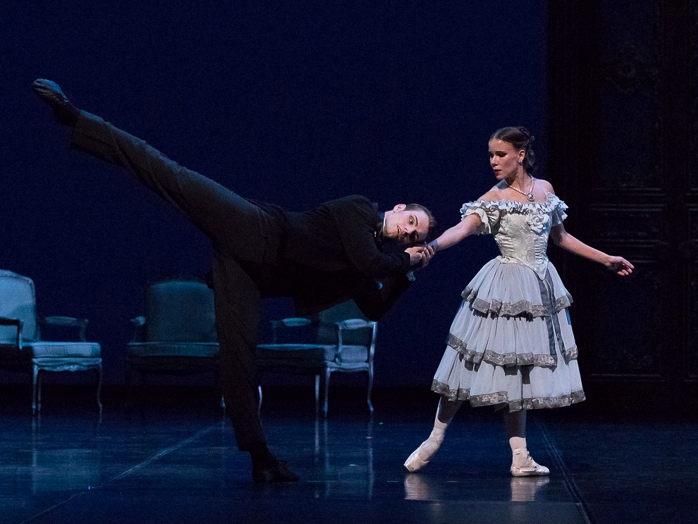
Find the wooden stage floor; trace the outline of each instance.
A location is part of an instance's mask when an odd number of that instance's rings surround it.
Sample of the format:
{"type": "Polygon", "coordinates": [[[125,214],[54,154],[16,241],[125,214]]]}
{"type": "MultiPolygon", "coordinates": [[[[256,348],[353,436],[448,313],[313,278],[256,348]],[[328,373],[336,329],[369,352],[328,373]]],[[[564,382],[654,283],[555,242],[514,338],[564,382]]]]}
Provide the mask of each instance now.
{"type": "Polygon", "coordinates": [[[592,414],[576,408],[529,413],[529,448],[537,461],[551,469],[549,478],[512,478],[509,473],[510,455],[500,416],[489,409],[461,409],[439,453],[423,471],[408,475],[401,464],[429,433],[437,396],[414,400],[410,394],[375,396],[376,412],[371,419],[358,391],[331,397],[329,417],[316,417],[311,398],[280,391],[266,395],[262,414],[270,448],[302,478],[298,483],[259,486],[251,482],[249,455],[237,451],[230,422],[212,409],[211,399],[181,393],[156,397],[134,410],[126,411],[117,397],[107,398],[101,418],[85,399],[46,387],[43,414],[35,419],[30,416],[28,398],[4,395],[0,406],[0,523],[220,523],[475,523],[659,523],[698,523],[698,419],[694,413],[685,417],[629,414],[592,414]]]}

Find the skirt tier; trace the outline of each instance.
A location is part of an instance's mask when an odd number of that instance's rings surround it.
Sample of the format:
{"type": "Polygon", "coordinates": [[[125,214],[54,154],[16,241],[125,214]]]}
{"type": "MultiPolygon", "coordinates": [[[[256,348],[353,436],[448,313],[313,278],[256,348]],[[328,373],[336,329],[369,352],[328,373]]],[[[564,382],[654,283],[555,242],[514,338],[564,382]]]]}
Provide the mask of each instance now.
{"type": "Polygon", "coordinates": [[[485,265],[462,292],[463,301],[450,327],[446,350],[432,382],[432,390],[451,400],[468,400],[472,406],[485,406],[508,407],[510,411],[567,406],[585,400],[577,360],[578,354],[567,309],[573,301],[553,265],[549,263],[545,277],[542,281],[531,268],[499,256],[485,265]]]}

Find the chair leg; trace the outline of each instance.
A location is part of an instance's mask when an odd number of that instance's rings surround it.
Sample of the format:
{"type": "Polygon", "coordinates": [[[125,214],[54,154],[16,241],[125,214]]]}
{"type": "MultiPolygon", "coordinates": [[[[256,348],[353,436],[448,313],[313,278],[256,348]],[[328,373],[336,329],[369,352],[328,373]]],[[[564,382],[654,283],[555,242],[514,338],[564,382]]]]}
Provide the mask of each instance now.
{"type": "Polygon", "coordinates": [[[140,383],[138,397],[138,401],[141,405],[145,405],[146,403],[148,391],[147,377],[147,373],[143,370],[139,370],[140,379],[140,383]]]}
{"type": "Polygon", "coordinates": [[[314,390],[315,396],[315,414],[319,413],[319,404],[320,382],[320,375],[316,373],[315,378],[315,386],[314,390]]]}
{"type": "Polygon", "coordinates": [[[40,410],[40,392],[39,373],[39,369],[37,365],[33,365],[32,391],[32,416],[37,415],[40,410]]]}
{"type": "Polygon", "coordinates": [[[126,370],[126,394],[125,407],[128,409],[134,408],[135,402],[133,391],[133,376],[135,371],[132,365],[127,361],[126,370]]]}
{"type": "Polygon", "coordinates": [[[225,410],[226,405],[225,404],[225,400],[223,395],[221,382],[220,377],[220,372],[217,368],[214,372],[214,380],[216,396],[219,398],[218,402],[218,406],[221,410],[225,410]]]}
{"type": "Polygon", "coordinates": [[[262,402],[263,400],[262,387],[260,383],[258,386],[258,416],[261,412],[262,402]]]}
{"type": "Polygon", "coordinates": [[[331,370],[329,367],[325,369],[324,399],[323,412],[325,416],[327,416],[328,410],[328,397],[329,385],[331,370]]]}
{"type": "Polygon", "coordinates": [[[97,386],[96,397],[99,415],[100,414],[101,416],[103,407],[101,401],[102,376],[102,364],[100,363],[96,369],[97,377],[97,386]]]}
{"type": "Polygon", "coordinates": [[[371,364],[368,370],[368,376],[367,397],[367,401],[370,413],[373,414],[374,410],[372,403],[371,398],[373,383],[373,365],[371,364]]]}

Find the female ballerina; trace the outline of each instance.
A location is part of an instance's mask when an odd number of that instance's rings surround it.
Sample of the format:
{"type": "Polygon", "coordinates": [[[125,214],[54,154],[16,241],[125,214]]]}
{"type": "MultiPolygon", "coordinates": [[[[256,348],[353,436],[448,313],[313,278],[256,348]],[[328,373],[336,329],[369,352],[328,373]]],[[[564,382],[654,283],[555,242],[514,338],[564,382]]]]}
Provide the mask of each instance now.
{"type": "Polygon", "coordinates": [[[577,350],[567,311],[572,299],[546,255],[548,236],[557,245],[572,253],[600,263],[619,275],[628,276],[634,266],[622,257],[608,255],[583,243],[568,233],[562,224],[568,206],[556,196],[551,183],[533,177],[534,154],[531,148],[532,136],[524,127],[506,127],[494,132],[489,141],[490,164],[498,183],[478,200],[464,204],[461,210],[462,220],[431,243],[435,251],[447,249],[472,234],[492,233],[502,255],[487,263],[461,293],[464,299],[451,325],[446,348],[430,389],[441,395],[432,433],[409,457],[404,465],[410,473],[419,470],[427,464],[440,447],[446,430],[462,403],[468,399],[472,406],[493,406],[502,411],[512,453],[511,475],[516,476],[549,475],[549,469],[536,463],[529,454],[526,443],[526,412],[530,409],[563,407],[585,400],[577,362],[577,350]]]}

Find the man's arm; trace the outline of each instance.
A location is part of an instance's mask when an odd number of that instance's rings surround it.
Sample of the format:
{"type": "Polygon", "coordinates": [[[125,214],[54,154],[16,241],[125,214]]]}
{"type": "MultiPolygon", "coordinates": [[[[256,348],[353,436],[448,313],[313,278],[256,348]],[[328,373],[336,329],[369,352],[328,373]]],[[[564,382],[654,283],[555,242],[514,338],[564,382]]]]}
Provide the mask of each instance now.
{"type": "Polygon", "coordinates": [[[341,242],[350,261],[362,274],[375,278],[384,278],[406,273],[410,267],[410,254],[405,252],[385,254],[376,246],[375,231],[375,225],[379,218],[370,201],[364,197],[357,196],[334,202],[331,211],[337,224],[341,242]]]}

